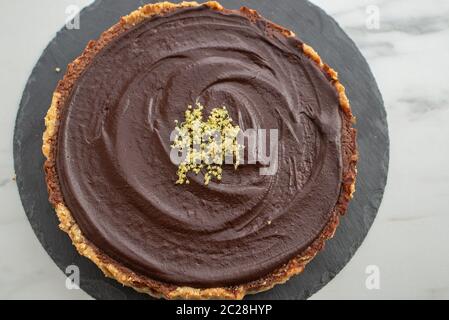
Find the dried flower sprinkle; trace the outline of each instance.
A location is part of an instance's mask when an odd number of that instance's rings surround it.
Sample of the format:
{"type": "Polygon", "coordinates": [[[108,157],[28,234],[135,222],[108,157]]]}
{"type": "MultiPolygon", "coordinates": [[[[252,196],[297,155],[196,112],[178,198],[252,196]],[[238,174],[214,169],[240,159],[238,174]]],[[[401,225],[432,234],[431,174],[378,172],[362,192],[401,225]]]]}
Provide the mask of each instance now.
{"type": "Polygon", "coordinates": [[[233,121],[230,117],[226,107],[216,108],[213,109],[205,122],[203,118],[203,112],[204,108],[198,101],[194,108],[190,105],[185,112],[185,121],[180,123],[176,119],[175,123],[176,137],[171,147],[184,153],[185,157],[179,165],[177,173],[178,179],[175,184],[189,184],[188,173],[192,172],[197,175],[203,172],[204,176],[204,184],[208,185],[213,177],[220,182],[223,172],[222,165],[228,162],[227,159],[232,159],[235,170],[239,166],[240,160],[240,152],[243,148],[237,138],[241,128],[237,125],[233,125],[233,121]]]}

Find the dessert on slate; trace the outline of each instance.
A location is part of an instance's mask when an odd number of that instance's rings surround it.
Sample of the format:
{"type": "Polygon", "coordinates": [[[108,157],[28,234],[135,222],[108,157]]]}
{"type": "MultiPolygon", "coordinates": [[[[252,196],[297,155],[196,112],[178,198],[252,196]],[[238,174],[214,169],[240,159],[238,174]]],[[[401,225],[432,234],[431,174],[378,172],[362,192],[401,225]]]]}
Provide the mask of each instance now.
{"type": "Polygon", "coordinates": [[[324,63],[313,49],[299,40],[292,32],[265,19],[252,9],[226,10],[218,2],[173,4],[166,2],[141,7],[104,32],[98,40],[90,42],[81,56],[68,66],[67,72],[56,88],[51,106],[45,119],[46,129],[43,139],[43,151],[46,158],[45,169],[50,201],[56,209],[61,229],[69,235],[80,254],[90,259],[108,276],[127,286],[156,297],[206,299],[210,298],[239,299],[249,294],[267,290],[301,272],[334,234],[341,216],[346,210],[355,188],[357,154],[351,109],[336,72],[324,63]],[[222,165],[219,178],[204,183],[204,173],[188,174],[189,183],[178,183],[177,166],[170,159],[172,144],[170,137],[175,121],[182,119],[188,105],[194,105],[197,100],[203,105],[205,114],[210,114],[213,108],[225,106],[229,115],[242,131],[251,128],[277,129],[279,133],[278,166],[274,175],[259,175],[260,164],[222,165]]]}

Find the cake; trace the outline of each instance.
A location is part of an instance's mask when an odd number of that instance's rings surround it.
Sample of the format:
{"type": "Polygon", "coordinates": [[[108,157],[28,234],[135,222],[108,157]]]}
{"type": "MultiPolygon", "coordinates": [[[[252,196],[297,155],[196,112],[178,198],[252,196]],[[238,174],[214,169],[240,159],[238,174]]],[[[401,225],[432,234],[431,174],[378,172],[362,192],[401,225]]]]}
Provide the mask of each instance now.
{"type": "Polygon", "coordinates": [[[81,56],[71,63],[56,89],[45,120],[46,128],[43,137],[44,166],[50,202],[54,207],[60,222],[60,228],[69,235],[78,252],[89,259],[109,277],[140,292],[167,299],[241,299],[246,295],[267,290],[302,272],[333,235],[354,193],[357,161],[356,137],[350,105],[336,72],[322,61],[314,49],[298,39],[292,31],[267,20],[254,10],[244,7],[239,10],[229,10],[213,1],[202,4],[194,2],[148,4],[124,17],[94,41],[90,41],[81,56]],[[170,136],[175,120],[182,119],[187,105],[200,101],[207,111],[224,105],[241,129],[255,128],[276,129],[280,133],[277,169],[273,175],[260,175],[261,163],[223,167],[223,178],[204,185],[201,174],[190,176],[190,184],[177,184],[176,165],[170,161],[170,136]]]}

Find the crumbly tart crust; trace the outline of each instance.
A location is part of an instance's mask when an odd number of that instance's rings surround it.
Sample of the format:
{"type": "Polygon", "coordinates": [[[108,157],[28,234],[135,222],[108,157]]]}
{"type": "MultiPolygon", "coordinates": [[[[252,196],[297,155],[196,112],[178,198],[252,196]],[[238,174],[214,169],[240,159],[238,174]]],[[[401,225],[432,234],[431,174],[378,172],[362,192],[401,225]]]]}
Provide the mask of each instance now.
{"type": "MultiPolygon", "coordinates": [[[[89,42],[81,56],[69,64],[64,78],[59,83],[54,93],[51,105],[45,118],[46,129],[43,136],[43,153],[46,158],[44,167],[50,202],[54,207],[60,222],[59,228],[68,234],[79,253],[94,262],[103,272],[107,276],[115,279],[122,284],[133,288],[139,292],[145,293],[157,298],[174,299],[241,299],[246,295],[268,290],[278,284],[286,282],[289,278],[302,272],[306,266],[324,246],[326,240],[332,238],[339,223],[340,216],[344,214],[355,190],[356,164],[358,157],[356,146],[356,131],[352,126],[355,120],[352,114],[349,102],[346,95],[344,86],[339,82],[337,72],[324,63],[312,47],[305,44],[299,49],[319,66],[327,75],[339,94],[340,106],[343,112],[342,137],[343,176],[340,196],[327,224],[321,233],[308,248],[286,263],[261,279],[235,286],[211,288],[202,288],[182,287],[172,284],[161,282],[136,273],[106,255],[85,237],[64,202],[59,183],[56,167],[56,154],[59,119],[66,100],[70,95],[72,89],[77,80],[98,52],[118,36],[135,25],[155,15],[160,15],[181,8],[203,5],[196,2],[184,2],[177,4],[165,2],[154,4],[148,4],[126,16],[122,17],[120,21],[102,34],[98,40],[89,42]]],[[[243,7],[239,11],[251,20],[256,21],[262,17],[254,10],[243,7]]],[[[287,37],[295,36],[293,32],[271,22],[270,27],[287,37]]],[[[210,1],[203,4],[214,10],[221,11],[230,11],[225,9],[217,2],[210,1]]]]}

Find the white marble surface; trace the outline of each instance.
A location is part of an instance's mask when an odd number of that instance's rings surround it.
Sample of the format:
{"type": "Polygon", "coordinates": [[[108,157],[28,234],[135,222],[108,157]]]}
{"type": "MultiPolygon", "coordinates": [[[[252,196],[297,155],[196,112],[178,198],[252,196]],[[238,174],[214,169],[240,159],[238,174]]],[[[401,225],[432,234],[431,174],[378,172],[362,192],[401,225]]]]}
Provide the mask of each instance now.
{"type": "MultiPolygon", "coordinates": [[[[377,218],[365,241],[352,260],[336,278],[315,295],[312,299],[381,299],[419,298],[434,299],[449,299],[449,85],[447,79],[449,68],[449,2],[444,0],[312,0],[335,18],[360,48],[371,66],[383,95],[388,113],[391,143],[391,155],[389,179],[384,199],[377,218]],[[380,270],[380,290],[368,290],[365,285],[367,265],[377,265],[380,270]],[[367,7],[375,5],[379,9],[380,25],[379,30],[367,28],[367,7]]],[[[3,14],[0,23],[0,35],[3,45],[0,54],[0,84],[2,99],[0,123],[0,250],[0,299],[90,299],[82,290],[66,290],[65,278],[37,241],[22,209],[14,179],[12,148],[13,129],[18,106],[25,83],[36,61],[47,44],[64,23],[66,18],[65,10],[68,5],[74,4],[80,7],[89,4],[91,0],[15,0],[0,2],[0,10],[3,14]]]]}

